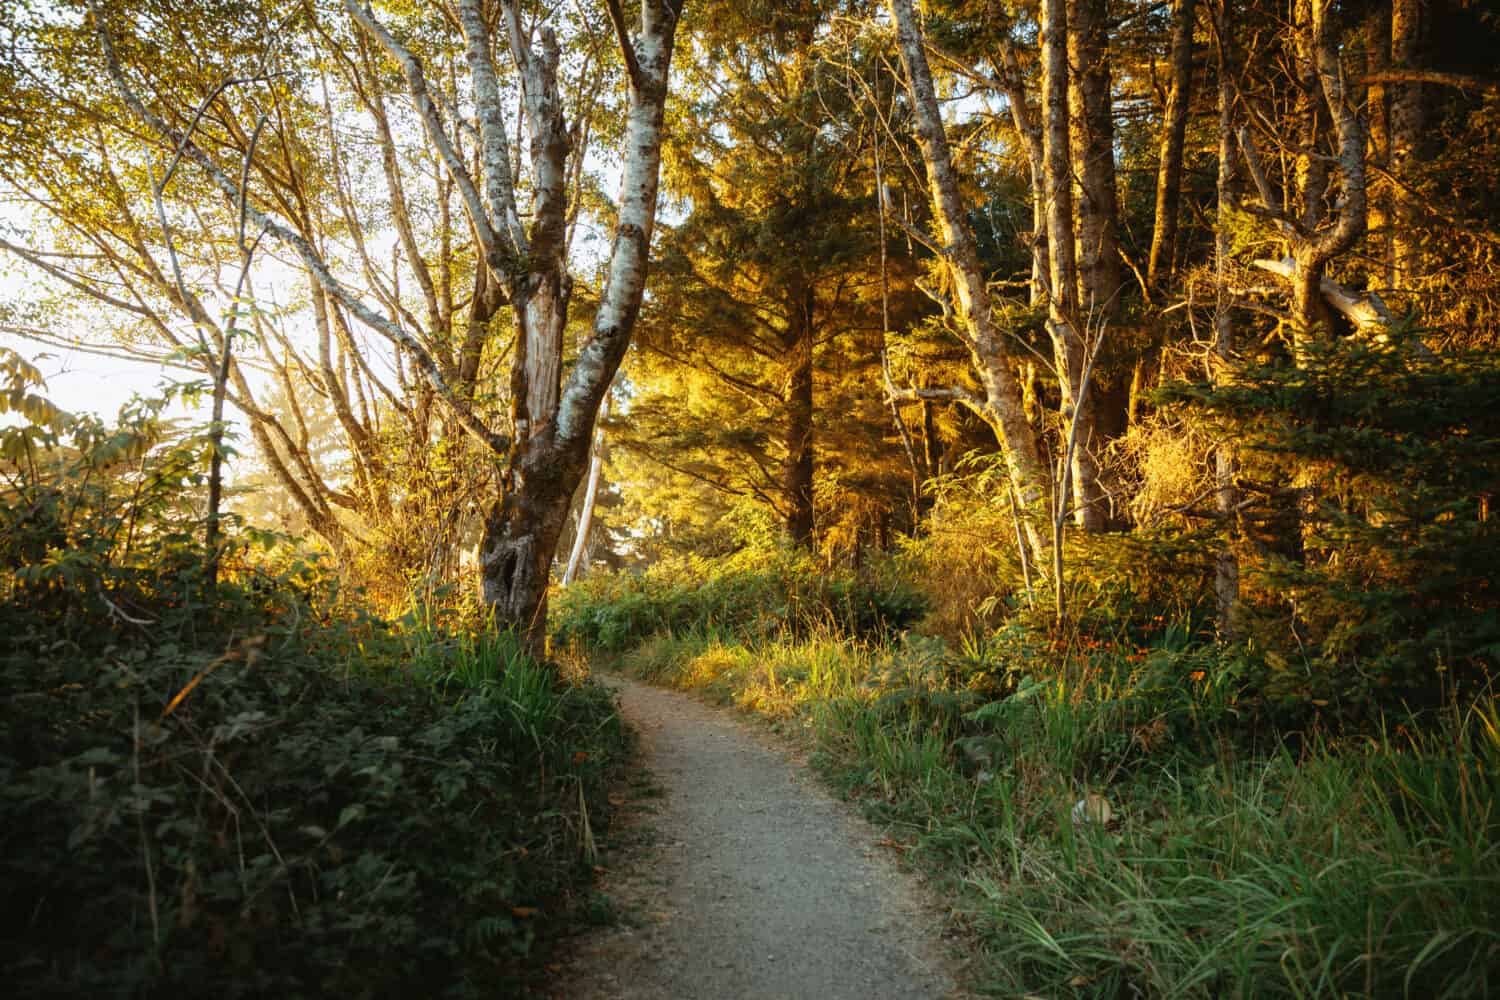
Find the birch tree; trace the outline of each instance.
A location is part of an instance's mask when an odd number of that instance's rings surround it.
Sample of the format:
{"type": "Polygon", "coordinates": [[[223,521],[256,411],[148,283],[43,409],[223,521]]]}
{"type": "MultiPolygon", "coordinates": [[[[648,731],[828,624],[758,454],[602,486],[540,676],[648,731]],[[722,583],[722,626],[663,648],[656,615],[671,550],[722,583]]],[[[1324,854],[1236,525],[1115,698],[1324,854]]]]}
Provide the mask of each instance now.
{"type": "MultiPolygon", "coordinates": [[[[494,457],[501,469],[497,493],[484,518],[479,563],[481,597],[499,626],[519,629],[534,654],[545,650],[546,589],[559,535],[587,462],[597,411],[628,345],[644,289],[656,198],[669,63],[682,6],[677,0],[645,0],[633,31],[618,2],[607,2],[605,12],[625,69],[628,96],[622,154],[622,185],[604,286],[592,330],[563,378],[564,334],[573,282],[566,254],[570,158],[577,155],[559,87],[561,50],[555,30],[544,18],[533,22],[514,0],[460,0],[455,17],[473,101],[473,122],[439,106],[440,93],[423,62],[371,6],[345,0],[345,11],[399,69],[405,92],[463,207],[487,278],[506,295],[516,327],[508,380],[509,420],[496,428],[471,406],[464,392],[414,329],[414,316],[385,316],[355,286],[337,276],[317,247],[290,226],[275,206],[253,197],[245,202],[249,219],[299,258],[323,293],[402,353],[452,420],[494,457]],[[496,59],[497,51],[505,51],[518,79],[526,147],[513,150],[496,59]],[[460,127],[476,135],[474,163],[466,162],[453,138],[460,127]],[[524,164],[528,187],[517,185],[524,164]]],[[[110,79],[141,125],[179,149],[224,194],[237,198],[242,186],[193,135],[171,124],[140,95],[120,62],[110,20],[95,6],[94,15],[110,79]]]]}
{"type": "Polygon", "coordinates": [[[905,71],[934,210],[942,241],[940,251],[943,263],[952,276],[954,303],[963,338],[985,393],[980,397],[961,390],[906,390],[909,396],[955,399],[969,406],[989,423],[1004,447],[1010,476],[1017,492],[1033,557],[1048,548],[1044,506],[1050,480],[1039,452],[1035,432],[1026,419],[1012,354],[994,312],[972,229],[968,221],[926,51],[924,35],[911,0],[890,0],[889,7],[896,26],[900,58],[905,71]]]}

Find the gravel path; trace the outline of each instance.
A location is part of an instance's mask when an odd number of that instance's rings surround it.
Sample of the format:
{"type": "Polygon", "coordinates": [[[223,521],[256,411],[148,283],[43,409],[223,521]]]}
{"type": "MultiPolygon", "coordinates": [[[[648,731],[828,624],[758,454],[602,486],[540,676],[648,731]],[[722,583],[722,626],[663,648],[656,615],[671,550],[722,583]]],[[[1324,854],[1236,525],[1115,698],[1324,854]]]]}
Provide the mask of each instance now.
{"type": "Polygon", "coordinates": [[[916,901],[916,888],[874,846],[881,836],[820,788],[807,772],[751,727],[686,695],[609,677],[620,693],[624,714],[642,735],[644,764],[665,793],[659,798],[637,798],[636,806],[656,809],[632,821],[654,833],[607,875],[603,889],[622,904],[628,918],[622,925],[585,937],[553,995],[571,1000],[718,1000],[725,997],[764,1000],[900,1000],[956,996],[935,933],[942,919],[916,901]]]}

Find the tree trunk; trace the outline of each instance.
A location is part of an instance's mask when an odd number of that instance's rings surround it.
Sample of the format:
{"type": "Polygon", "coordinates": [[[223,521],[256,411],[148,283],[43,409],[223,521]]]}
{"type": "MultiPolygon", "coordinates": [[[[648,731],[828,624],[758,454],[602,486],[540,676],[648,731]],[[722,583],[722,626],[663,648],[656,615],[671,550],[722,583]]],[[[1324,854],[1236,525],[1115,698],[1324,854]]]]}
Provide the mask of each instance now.
{"type": "MultiPolygon", "coordinates": [[[[577,578],[589,545],[589,539],[607,445],[604,429],[599,427],[591,451],[588,477],[578,518],[573,547],[562,580],[562,585],[567,586],[577,578]]],[[[600,409],[599,419],[601,423],[608,418],[609,398],[607,395],[600,409]]]]}
{"type": "MultiPolygon", "coordinates": [[[[1040,306],[1046,301],[1049,269],[1047,243],[1047,203],[1044,167],[1044,143],[1040,125],[1027,98],[1023,73],[1014,44],[1007,38],[1002,40],[997,76],[1001,79],[1019,142],[1026,155],[1032,197],[1031,276],[1028,299],[1032,306],[1040,306]]],[[[992,0],[991,7],[996,17],[1004,17],[1003,8],[992,0]]]]}
{"type": "Polygon", "coordinates": [[[1027,537],[1036,555],[1044,552],[1048,546],[1045,505],[1048,477],[1040,458],[1034,431],[1025,418],[1020,389],[1012,369],[1013,361],[993,313],[973,233],[962,201],[921,32],[911,0],[889,0],[897,31],[901,60],[906,71],[928,182],[943,242],[945,263],[953,277],[956,310],[963,324],[973,366],[985,390],[981,410],[1005,449],[1009,471],[1024,513],[1027,537]]]}
{"type": "Polygon", "coordinates": [[[1156,186],[1155,221],[1148,261],[1147,284],[1154,289],[1173,272],[1174,267],[1186,127],[1191,96],[1193,35],[1196,0],[1176,0],[1171,55],[1171,82],[1164,117],[1156,186]]]}
{"type": "MultiPolygon", "coordinates": [[[[1368,123],[1370,142],[1370,157],[1376,165],[1389,171],[1391,166],[1391,142],[1389,116],[1389,95],[1387,84],[1374,78],[1390,68],[1391,11],[1384,3],[1374,4],[1365,24],[1366,76],[1372,78],[1367,90],[1365,115],[1368,123]]],[[[1382,180],[1372,186],[1369,217],[1370,236],[1375,246],[1379,284],[1384,290],[1394,288],[1395,270],[1391,212],[1393,192],[1389,181],[1382,180]]]]}
{"type": "MultiPolygon", "coordinates": [[[[1420,219],[1416,200],[1408,193],[1424,121],[1423,84],[1416,82],[1393,84],[1394,94],[1390,101],[1390,169],[1397,182],[1392,193],[1392,288],[1411,289],[1420,272],[1420,219]]],[[[1423,37],[1426,0],[1393,0],[1391,26],[1393,69],[1414,70],[1422,67],[1424,52],[1423,37]]]]}
{"type": "Polygon", "coordinates": [[[559,264],[527,279],[522,306],[515,310],[517,321],[517,343],[525,345],[514,358],[513,404],[517,407],[517,434],[534,433],[551,418],[557,408],[562,366],[563,338],[568,316],[570,282],[559,264]]]}
{"type": "MultiPolygon", "coordinates": [[[[1077,195],[1072,206],[1076,217],[1076,240],[1079,323],[1094,316],[1107,317],[1116,312],[1121,282],[1116,228],[1117,216],[1112,109],[1106,30],[1106,0],[1068,0],[1066,14],[1068,103],[1072,168],[1077,180],[1077,195]]],[[[1050,0],[1043,6],[1052,8],[1050,0]]]]}
{"type": "Polygon", "coordinates": [[[531,655],[541,659],[546,651],[547,592],[556,548],[571,503],[572,493],[582,479],[588,449],[561,443],[548,431],[529,442],[522,455],[516,484],[492,506],[484,522],[479,554],[482,599],[498,628],[516,628],[531,655]]]}
{"type": "Polygon", "coordinates": [[[793,544],[804,549],[811,549],[814,529],[813,480],[814,474],[813,433],[814,398],[813,393],[813,295],[808,290],[789,303],[792,319],[785,345],[789,362],[783,444],[785,452],[782,465],[782,489],[787,507],[785,529],[793,544]]]}
{"type": "MultiPolygon", "coordinates": [[[[667,78],[679,8],[662,0],[645,0],[639,39],[621,38],[631,73],[630,98],[622,147],[625,158],[617,224],[603,292],[590,337],[581,348],[565,384],[551,391],[550,358],[516,359],[512,383],[523,379],[524,409],[515,400],[517,425],[524,419],[526,434],[517,434],[507,474],[509,484],[486,518],[479,548],[481,595],[497,626],[517,628],[534,657],[546,654],[547,591],[557,543],[587,463],[598,411],[627,348],[642,301],[656,207],[667,78]],[[551,407],[539,405],[551,395],[551,407]]],[[[553,283],[546,268],[523,278],[522,296],[527,305],[528,351],[536,344],[549,351],[541,333],[559,331],[566,325],[567,289],[563,271],[553,283]]],[[[511,3],[503,5],[511,21],[512,47],[521,53],[532,123],[548,116],[546,85],[555,98],[557,47],[543,32],[541,55],[527,54],[517,11],[511,3]]],[[[558,259],[564,203],[540,192],[531,234],[535,257],[558,259]]],[[[532,141],[533,155],[560,157],[558,148],[532,141]]],[[[541,187],[556,169],[539,170],[541,187]]]]}
{"type": "MultiPolygon", "coordinates": [[[[1215,261],[1216,303],[1209,377],[1216,383],[1222,382],[1233,361],[1235,346],[1231,311],[1232,297],[1229,274],[1232,240],[1226,221],[1233,208],[1233,165],[1235,160],[1231,45],[1233,36],[1229,0],[1218,0],[1214,14],[1217,45],[1218,117],[1217,224],[1215,228],[1215,261]]],[[[1239,635],[1239,565],[1236,551],[1238,491],[1236,486],[1237,458],[1232,441],[1219,441],[1214,452],[1215,504],[1223,534],[1222,547],[1215,559],[1215,588],[1218,634],[1225,641],[1233,641],[1239,635]]]]}
{"type": "Polygon", "coordinates": [[[1295,102],[1298,132],[1294,172],[1298,199],[1293,209],[1285,207],[1270,181],[1248,129],[1239,128],[1239,143],[1266,214],[1275,220],[1285,240],[1292,265],[1288,274],[1292,295],[1293,351],[1300,361],[1309,338],[1328,333],[1328,313],[1322,287],[1327,265],[1355,246],[1367,227],[1366,135],[1364,125],[1344,91],[1344,72],[1338,58],[1337,41],[1328,24],[1329,0],[1296,0],[1294,33],[1290,45],[1293,64],[1301,84],[1295,102]],[[1339,188],[1338,204],[1330,211],[1326,196],[1336,168],[1339,188]],[[1337,142],[1337,156],[1332,159],[1320,151],[1330,131],[1337,142]]]}
{"type": "Polygon", "coordinates": [[[1327,133],[1327,113],[1319,85],[1317,61],[1316,17],[1324,0],[1295,0],[1293,7],[1292,61],[1297,83],[1293,114],[1300,130],[1295,147],[1295,180],[1300,212],[1299,221],[1303,231],[1315,232],[1325,213],[1324,200],[1329,181],[1329,166],[1323,154],[1324,139],[1327,133]]]}
{"type": "MultiPolygon", "coordinates": [[[[1048,226],[1049,296],[1048,326],[1060,388],[1062,411],[1070,434],[1077,434],[1077,447],[1066,450],[1072,455],[1069,497],[1059,497],[1059,503],[1073,502],[1075,522],[1090,532],[1106,527],[1104,500],[1091,447],[1095,423],[1092,402],[1085,396],[1080,403],[1080,389],[1086,353],[1080,327],[1078,250],[1075,241],[1072,175],[1073,159],[1070,129],[1068,0],[1045,0],[1042,6],[1043,136],[1043,168],[1046,190],[1048,226]]],[[[1091,252],[1088,287],[1092,293],[1101,274],[1097,252],[1091,252]]],[[[1092,225],[1099,223],[1097,200],[1084,213],[1092,225]]],[[[1093,240],[1103,239],[1104,230],[1113,228],[1111,224],[1091,231],[1093,240]]],[[[1113,211],[1113,173],[1111,152],[1109,207],[1113,211]]],[[[1093,193],[1101,201],[1105,196],[1097,190],[1093,193]]]]}

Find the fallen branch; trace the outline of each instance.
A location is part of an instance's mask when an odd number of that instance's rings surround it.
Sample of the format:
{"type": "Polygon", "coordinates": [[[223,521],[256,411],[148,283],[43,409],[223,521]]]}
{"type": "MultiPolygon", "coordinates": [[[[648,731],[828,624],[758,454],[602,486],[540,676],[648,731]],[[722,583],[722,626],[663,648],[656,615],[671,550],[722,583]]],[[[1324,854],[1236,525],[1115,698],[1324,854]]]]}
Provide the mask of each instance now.
{"type": "MultiPolygon", "coordinates": [[[[1360,332],[1369,332],[1377,327],[1390,328],[1395,322],[1392,314],[1376,292],[1361,293],[1351,290],[1326,275],[1320,281],[1320,292],[1327,303],[1351,321],[1360,332]]],[[[1252,261],[1252,266],[1292,281],[1295,271],[1295,263],[1291,257],[1285,257],[1278,260],[1260,259],[1252,261]]]]}

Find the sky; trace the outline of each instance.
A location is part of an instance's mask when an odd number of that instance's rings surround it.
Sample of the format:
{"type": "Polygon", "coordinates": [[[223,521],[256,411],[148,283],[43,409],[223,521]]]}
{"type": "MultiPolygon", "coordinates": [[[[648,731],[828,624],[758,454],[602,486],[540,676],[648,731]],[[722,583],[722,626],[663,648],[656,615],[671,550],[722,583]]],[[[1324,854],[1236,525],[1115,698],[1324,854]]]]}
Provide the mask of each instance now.
{"type": "MultiPolygon", "coordinates": [[[[46,381],[44,396],[60,408],[76,414],[89,413],[109,419],[134,396],[155,396],[167,381],[185,381],[187,373],[155,364],[110,358],[42,343],[16,333],[5,321],[6,314],[36,300],[46,278],[0,251],[0,347],[15,351],[40,370],[46,381]]],[[[65,323],[62,330],[91,335],[90,339],[99,339],[100,330],[87,330],[88,323],[105,317],[105,308],[83,310],[81,316],[65,323]]],[[[206,399],[194,408],[175,402],[169,414],[208,421],[210,407],[206,399]]],[[[0,224],[15,224],[20,218],[13,206],[0,201],[0,224]]]]}

